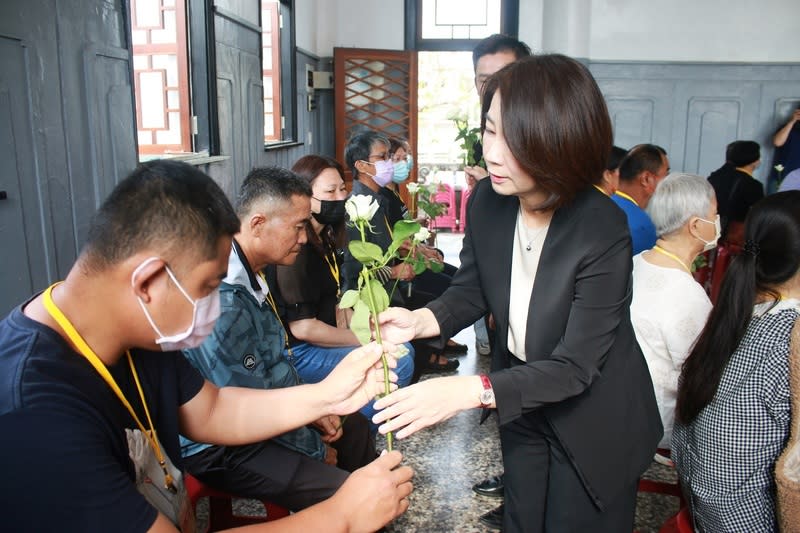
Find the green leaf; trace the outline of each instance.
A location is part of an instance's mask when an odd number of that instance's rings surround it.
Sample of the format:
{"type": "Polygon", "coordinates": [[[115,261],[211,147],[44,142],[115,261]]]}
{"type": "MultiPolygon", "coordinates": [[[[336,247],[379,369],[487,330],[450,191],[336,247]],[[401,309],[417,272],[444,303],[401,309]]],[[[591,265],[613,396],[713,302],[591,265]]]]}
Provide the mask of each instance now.
{"type": "Polygon", "coordinates": [[[389,304],[389,296],[383,285],[377,279],[371,279],[369,283],[376,308],[373,310],[377,313],[382,312],[388,308],[389,304]]]}
{"type": "Polygon", "coordinates": [[[444,268],[444,264],[436,261],[431,261],[430,264],[430,270],[433,272],[438,273],[442,272],[444,268]]]}
{"type": "Polygon", "coordinates": [[[395,223],[393,230],[393,243],[401,243],[418,232],[422,228],[419,223],[409,220],[400,220],[395,223]]]}
{"type": "Polygon", "coordinates": [[[363,301],[359,300],[355,303],[354,312],[351,318],[350,328],[356,336],[359,341],[362,345],[368,344],[371,340],[370,319],[369,309],[363,301]]]}
{"type": "Polygon", "coordinates": [[[426,269],[427,268],[424,259],[420,259],[413,262],[413,268],[415,275],[419,275],[423,273],[426,269]]]}
{"type": "Polygon", "coordinates": [[[348,290],[343,294],[339,303],[339,308],[344,309],[351,308],[355,305],[359,298],[359,291],[350,289],[352,290],[348,290]]]}
{"type": "Polygon", "coordinates": [[[375,244],[358,240],[353,240],[349,242],[348,247],[353,257],[363,264],[369,264],[376,261],[381,261],[383,253],[381,248],[375,244]]]}

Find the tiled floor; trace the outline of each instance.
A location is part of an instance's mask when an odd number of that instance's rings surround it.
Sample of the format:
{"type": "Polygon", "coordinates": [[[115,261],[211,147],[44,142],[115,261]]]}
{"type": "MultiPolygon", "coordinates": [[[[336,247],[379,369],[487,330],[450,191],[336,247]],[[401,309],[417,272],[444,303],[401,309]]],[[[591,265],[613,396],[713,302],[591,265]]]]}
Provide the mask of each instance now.
{"type": "MultiPolygon", "coordinates": [[[[444,423],[421,432],[399,443],[398,447],[403,453],[405,463],[413,467],[416,473],[414,478],[415,490],[411,496],[411,505],[407,513],[388,526],[386,530],[393,533],[476,532],[491,531],[479,524],[478,517],[496,506],[500,501],[475,495],[470,489],[472,484],[502,471],[496,420],[492,416],[482,425],[478,425],[480,412],[475,410],[462,413],[444,423]]],[[[640,533],[655,533],[666,519],[677,511],[677,499],[669,496],[649,494],[639,494],[635,526],[640,533]]],[[[468,375],[488,370],[489,357],[477,355],[474,345],[474,334],[471,327],[456,335],[456,339],[469,347],[469,353],[461,358],[459,374],[468,375]]],[[[457,234],[441,234],[437,246],[444,251],[448,262],[458,265],[457,256],[461,246],[461,236],[457,234]]],[[[651,478],[674,481],[674,473],[668,468],[654,463],[646,475],[651,478]]]]}

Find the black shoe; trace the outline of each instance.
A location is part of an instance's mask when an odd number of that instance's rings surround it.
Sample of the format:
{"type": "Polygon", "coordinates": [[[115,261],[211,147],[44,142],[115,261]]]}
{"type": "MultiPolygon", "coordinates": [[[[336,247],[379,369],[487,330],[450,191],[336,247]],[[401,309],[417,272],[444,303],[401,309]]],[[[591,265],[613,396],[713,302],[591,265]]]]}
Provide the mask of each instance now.
{"type": "Polygon", "coordinates": [[[434,362],[428,362],[422,370],[423,373],[439,373],[455,371],[459,366],[460,362],[455,359],[447,359],[447,361],[443,363],[439,362],[439,358],[437,356],[434,362]]]}
{"type": "Polygon", "coordinates": [[[502,474],[499,476],[493,476],[473,485],[472,490],[479,495],[488,497],[501,498],[504,496],[504,488],[503,477],[502,474]]]}
{"type": "Polygon", "coordinates": [[[484,514],[479,517],[479,521],[484,525],[490,528],[495,529],[502,531],[503,524],[504,506],[502,503],[500,506],[484,514]]]}
{"type": "Polygon", "coordinates": [[[444,354],[455,355],[462,355],[467,354],[468,350],[467,345],[458,343],[450,339],[446,344],[444,350],[444,354]]]}

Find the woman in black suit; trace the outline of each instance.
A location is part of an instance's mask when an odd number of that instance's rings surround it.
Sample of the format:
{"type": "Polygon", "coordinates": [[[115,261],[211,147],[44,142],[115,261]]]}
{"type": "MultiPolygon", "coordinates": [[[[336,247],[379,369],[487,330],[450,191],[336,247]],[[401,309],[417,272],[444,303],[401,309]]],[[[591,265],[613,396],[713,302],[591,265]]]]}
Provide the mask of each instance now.
{"type": "Polygon", "coordinates": [[[631,241],[624,213],[593,185],[599,183],[612,145],[611,124],[602,94],[586,67],[562,55],[538,55],[510,64],[487,81],[482,106],[483,147],[490,178],[479,183],[471,197],[460,268],[448,290],[425,308],[414,311],[392,308],[380,317],[383,338],[397,343],[415,337],[448,337],[490,311],[495,317],[497,336],[490,375],[435,378],[398,391],[376,403],[381,432],[396,431],[400,439],[466,409],[480,407],[498,410],[505,475],[504,532],[573,531],[631,532],[633,525],[638,479],[651,462],[662,429],[649,373],[628,317],[631,298],[631,241]]]}

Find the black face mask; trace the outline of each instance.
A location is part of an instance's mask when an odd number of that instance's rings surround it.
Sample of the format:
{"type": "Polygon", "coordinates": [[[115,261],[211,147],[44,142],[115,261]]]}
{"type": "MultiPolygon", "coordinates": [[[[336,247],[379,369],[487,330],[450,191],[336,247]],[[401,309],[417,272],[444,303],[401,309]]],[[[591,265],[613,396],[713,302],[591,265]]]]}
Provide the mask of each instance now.
{"type": "Polygon", "coordinates": [[[312,215],[320,224],[331,225],[339,223],[343,221],[345,216],[345,200],[319,200],[321,205],[320,213],[312,213],[312,215]]]}

